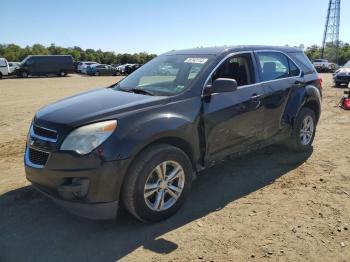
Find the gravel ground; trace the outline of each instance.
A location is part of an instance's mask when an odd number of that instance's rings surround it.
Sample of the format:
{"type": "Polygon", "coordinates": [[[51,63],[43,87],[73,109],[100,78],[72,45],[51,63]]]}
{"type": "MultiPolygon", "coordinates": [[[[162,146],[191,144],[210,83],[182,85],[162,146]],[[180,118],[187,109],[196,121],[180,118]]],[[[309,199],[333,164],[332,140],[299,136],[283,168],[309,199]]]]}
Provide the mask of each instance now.
{"type": "Polygon", "coordinates": [[[41,107],[56,100],[88,89],[106,86],[117,81],[119,77],[87,77],[75,75],[63,78],[0,79],[0,261],[115,261],[120,259],[126,261],[186,261],[190,260],[213,261],[350,261],[350,163],[349,144],[350,113],[337,107],[343,91],[332,87],[331,76],[324,74],[324,93],[323,110],[312,152],[304,154],[294,154],[276,145],[260,151],[216,166],[201,173],[186,204],[174,217],[157,224],[141,224],[122,209],[116,222],[99,222],[86,220],[71,216],[35,191],[25,179],[22,159],[27,129],[35,112],[41,107]]]}

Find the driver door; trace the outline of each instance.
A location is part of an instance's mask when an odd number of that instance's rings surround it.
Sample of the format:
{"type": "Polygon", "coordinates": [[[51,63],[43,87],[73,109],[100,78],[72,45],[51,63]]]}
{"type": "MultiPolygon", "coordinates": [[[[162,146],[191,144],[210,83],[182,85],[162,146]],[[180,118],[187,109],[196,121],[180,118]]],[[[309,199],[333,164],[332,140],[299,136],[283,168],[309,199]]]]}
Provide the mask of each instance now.
{"type": "Polygon", "coordinates": [[[226,156],[232,154],[246,150],[258,144],[262,137],[264,110],[262,105],[262,101],[264,93],[262,86],[256,82],[257,77],[256,72],[256,64],[255,59],[251,52],[234,55],[223,62],[213,74],[210,81],[220,78],[228,78],[237,80],[238,87],[236,91],[214,94],[209,97],[205,97],[203,102],[205,134],[206,138],[206,161],[213,161],[221,159],[226,156]]]}

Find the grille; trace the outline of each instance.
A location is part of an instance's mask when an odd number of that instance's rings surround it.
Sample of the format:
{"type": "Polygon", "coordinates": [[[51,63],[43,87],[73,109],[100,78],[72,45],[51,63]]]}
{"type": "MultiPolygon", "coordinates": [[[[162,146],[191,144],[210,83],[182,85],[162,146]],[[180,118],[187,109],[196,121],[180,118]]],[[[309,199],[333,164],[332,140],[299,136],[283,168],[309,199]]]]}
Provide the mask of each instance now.
{"type": "Polygon", "coordinates": [[[343,75],[339,76],[338,74],[337,79],[338,80],[350,80],[350,76],[345,76],[343,75]]]}
{"type": "Polygon", "coordinates": [[[40,151],[30,148],[29,149],[29,159],[33,164],[38,165],[45,165],[48,159],[49,155],[49,153],[44,152],[40,151]]]}
{"type": "Polygon", "coordinates": [[[33,128],[33,130],[36,135],[52,139],[56,140],[57,138],[57,133],[54,131],[50,130],[37,126],[34,125],[33,128]]]}

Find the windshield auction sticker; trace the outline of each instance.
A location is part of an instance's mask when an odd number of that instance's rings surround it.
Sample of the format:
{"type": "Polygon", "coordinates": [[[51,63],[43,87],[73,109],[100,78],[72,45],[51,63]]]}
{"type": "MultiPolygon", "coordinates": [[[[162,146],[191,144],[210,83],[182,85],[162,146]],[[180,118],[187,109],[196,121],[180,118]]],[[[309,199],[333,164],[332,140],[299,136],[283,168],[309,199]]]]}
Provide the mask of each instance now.
{"type": "Polygon", "coordinates": [[[207,62],[209,60],[206,58],[188,58],[183,62],[186,63],[201,64],[203,64],[207,62]]]}

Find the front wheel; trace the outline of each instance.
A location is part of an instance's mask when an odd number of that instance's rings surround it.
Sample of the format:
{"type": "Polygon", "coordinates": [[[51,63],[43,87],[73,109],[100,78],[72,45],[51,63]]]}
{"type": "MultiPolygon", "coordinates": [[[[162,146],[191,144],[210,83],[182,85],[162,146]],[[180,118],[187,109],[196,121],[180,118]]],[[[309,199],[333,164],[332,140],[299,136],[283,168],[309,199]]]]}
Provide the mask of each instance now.
{"type": "Polygon", "coordinates": [[[287,143],[289,147],[295,151],[300,152],[308,151],[311,147],[315,136],[316,130],[316,117],[314,111],[309,108],[305,107],[300,110],[300,111],[295,121],[294,126],[291,137],[287,143]]]}
{"type": "Polygon", "coordinates": [[[27,78],[28,77],[28,73],[26,71],[22,71],[21,74],[22,79],[23,78],[27,78]]]}
{"type": "Polygon", "coordinates": [[[131,214],[143,222],[154,222],[166,219],[175,213],[181,206],[190,192],[192,181],[192,167],[191,162],[186,154],[180,149],[170,145],[160,144],[150,147],[142,152],[132,164],[122,189],[122,198],[124,204],[131,214]]]}

